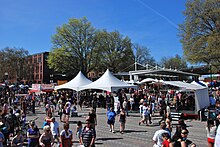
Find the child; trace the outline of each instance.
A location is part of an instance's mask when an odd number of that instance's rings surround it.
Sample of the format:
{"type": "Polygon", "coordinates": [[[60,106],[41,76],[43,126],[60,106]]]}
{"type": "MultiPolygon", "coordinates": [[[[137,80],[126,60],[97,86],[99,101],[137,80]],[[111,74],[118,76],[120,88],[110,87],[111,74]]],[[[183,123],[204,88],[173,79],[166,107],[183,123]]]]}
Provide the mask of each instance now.
{"type": "Polygon", "coordinates": [[[76,130],[76,134],[79,140],[80,143],[80,138],[82,130],[82,123],[83,122],[79,121],[78,120],[76,130]]]}
{"type": "Polygon", "coordinates": [[[170,137],[168,133],[163,133],[162,136],[163,142],[162,143],[162,147],[169,147],[170,141],[170,137]]]}

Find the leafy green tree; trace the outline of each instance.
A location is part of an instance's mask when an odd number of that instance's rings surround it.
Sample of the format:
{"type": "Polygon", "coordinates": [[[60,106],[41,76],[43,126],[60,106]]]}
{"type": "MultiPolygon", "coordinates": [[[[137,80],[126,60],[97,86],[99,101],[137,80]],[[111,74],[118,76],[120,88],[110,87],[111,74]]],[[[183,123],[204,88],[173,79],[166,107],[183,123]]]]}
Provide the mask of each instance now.
{"type": "Polygon", "coordinates": [[[187,67],[187,62],[178,55],[174,56],[176,57],[169,57],[171,58],[163,57],[161,60],[161,65],[166,68],[170,68],[179,70],[187,67]]]}
{"type": "Polygon", "coordinates": [[[96,61],[92,63],[94,63],[98,62],[97,65],[96,69],[100,70],[101,68],[102,70],[107,68],[111,71],[114,72],[127,71],[130,69],[126,67],[128,67],[132,64],[134,63],[134,56],[132,48],[131,40],[126,36],[127,37],[123,37],[118,31],[110,32],[105,31],[107,30],[102,30],[97,33],[97,38],[99,38],[97,44],[96,49],[94,52],[95,57],[96,61]]]}
{"type": "Polygon", "coordinates": [[[189,62],[194,64],[199,63],[205,63],[213,66],[214,67],[219,69],[220,65],[220,1],[218,0],[188,0],[186,4],[186,9],[184,13],[185,17],[185,22],[181,25],[180,26],[180,31],[181,41],[183,45],[184,54],[189,62]]]}
{"type": "Polygon", "coordinates": [[[155,65],[156,61],[155,60],[150,54],[150,50],[147,48],[138,44],[134,44],[133,46],[133,50],[135,55],[134,54],[135,59],[134,60],[139,63],[143,65],[149,64],[150,65],[155,65]]]}
{"type": "Polygon", "coordinates": [[[57,32],[52,38],[52,42],[53,46],[52,50],[49,55],[48,60],[49,67],[53,69],[58,72],[68,74],[66,75],[71,75],[76,74],[80,69],[83,73],[87,73],[92,70],[91,66],[91,62],[93,57],[92,53],[96,44],[96,36],[95,38],[96,31],[94,27],[92,27],[90,22],[89,23],[85,17],[81,19],[77,19],[73,18],[69,20],[68,24],[65,24],[60,27],[57,28],[57,32]]]}
{"type": "Polygon", "coordinates": [[[26,76],[24,75],[28,72],[26,70],[28,65],[27,64],[25,61],[25,59],[28,55],[28,50],[26,50],[22,48],[11,48],[7,47],[1,50],[0,51],[0,79],[5,80],[6,80],[5,74],[7,73],[8,75],[8,80],[18,81],[16,80],[18,79],[22,79],[26,76]]]}

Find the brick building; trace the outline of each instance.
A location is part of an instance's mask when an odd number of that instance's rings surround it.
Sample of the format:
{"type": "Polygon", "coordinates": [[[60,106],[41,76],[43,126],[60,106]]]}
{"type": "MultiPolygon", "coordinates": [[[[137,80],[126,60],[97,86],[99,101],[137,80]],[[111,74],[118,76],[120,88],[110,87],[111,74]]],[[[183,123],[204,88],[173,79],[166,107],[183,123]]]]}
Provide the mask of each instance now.
{"type": "Polygon", "coordinates": [[[53,73],[53,71],[49,69],[47,62],[48,57],[49,53],[50,52],[41,52],[43,53],[34,54],[27,57],[26,61],[27,67],[27,71],[25,75],[22,80],[25,83],[29,83],[29,84],[33,83],[37,83],[41,84],[43,83],[47,84],[50,83],[50,78],[53,73]]]}

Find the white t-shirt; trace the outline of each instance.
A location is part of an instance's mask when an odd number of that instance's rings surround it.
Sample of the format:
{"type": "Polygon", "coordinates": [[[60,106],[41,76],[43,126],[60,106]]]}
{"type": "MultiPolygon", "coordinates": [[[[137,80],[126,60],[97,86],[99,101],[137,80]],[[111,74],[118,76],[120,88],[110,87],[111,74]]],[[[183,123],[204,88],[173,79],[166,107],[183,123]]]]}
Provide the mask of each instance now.
{"type": "Polygon", "coordinates": [[[114,111],[117,112],[118,112],[120,105],[120,103],[118,102],[114,102],[114,111]]]}
{"type": "Polygon", "coordinates": [[[170,107],[168,105],[166,108],[167,114],[170,114],[171,112],[170,107]]]}
{"type": "Polygon", "coordinates": [[[142,103],[139,107],[139,111],[141,115],[143,111],[143,106],[142,103]]]}
{"type": "Polygon", "coordinates": [[[207,134],[207,136],[208,138],[215,139],[216,133],[216,126],[210,127],[210,131],[207,126],[206,128],[207,134]]]}
{"type": "Polygon", "coordinates": [[[59,125],[55,120],[55,122],[51,122],[50,124],[51,130],[52,135],[55,136],[53,135],[58,135],[58,131],[59,125]]]}
{"type": "Polygon", "coordinates": [[[65,138],[70,138],[70,136],[74,133],[70,130],[68,130],[68,134],[69,133],[67,137],[67,135],[65,131],[66,130],[62,130],[60,133],[60,136],[65,136],[65,138]]]}
{"type": "Polygon", "coordinates": [[[157,142],[155,146],[154,144],[154,147],[161,147],[162,145],[163,140],[162,137],[163,132],[164,133],[168,133],[168,131],[160,129],[161,130],[156,131],[153,137],[153,141],[156,141],[157,142]]]}
{"type": "Polygon", "coordinates": [[[149,108],[145,106],[143,106],[143,115],[146,116],[150,113],[149,110],[149,108]]]}

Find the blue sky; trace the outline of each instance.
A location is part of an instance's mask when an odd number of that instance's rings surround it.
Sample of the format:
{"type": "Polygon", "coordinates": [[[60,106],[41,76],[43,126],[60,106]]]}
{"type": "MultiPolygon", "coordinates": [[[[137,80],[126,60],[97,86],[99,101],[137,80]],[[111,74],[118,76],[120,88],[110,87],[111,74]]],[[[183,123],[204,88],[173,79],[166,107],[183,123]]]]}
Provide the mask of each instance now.
{"type": "Polygon", "coordinates": [[[185,8],[185,4],[186,0],[61,0],[0,0],[0,49],[7,47],[25,48],[32,54],[46,51],[50,51],[52,46],[51,42],[51,38],[56,32],[56,28],[61,25],[67,23],[70,18],[81,18],[85,16],[92,24],[92,26],[98,29],[105,29],[108,31],[119,31],[122,35],[127,36],[131,39],[133,43],[137,43],[148,48],[149,48],[151,54],[158,62],[163,57],[174,57],[176,54],[183,55],[182,47],[178,33],[178,24],[181,24],[184,20],[183,12],[185,8]]]}

